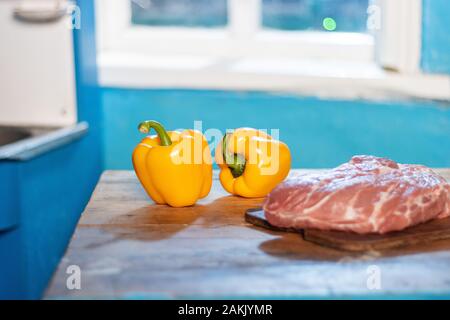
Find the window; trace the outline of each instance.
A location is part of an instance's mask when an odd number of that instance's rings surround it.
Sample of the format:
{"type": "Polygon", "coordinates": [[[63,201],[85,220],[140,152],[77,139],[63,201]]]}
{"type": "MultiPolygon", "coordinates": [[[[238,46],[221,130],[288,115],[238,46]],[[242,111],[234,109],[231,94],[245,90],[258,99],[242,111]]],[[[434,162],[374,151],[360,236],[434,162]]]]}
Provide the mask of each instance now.
{"type": "Polygon", "coordinates": [[[213,88],[223,89],[280,90],[334,96],[380,96],[379,92],[414,95],[419,97],[446,98],[450,95],[446,87],[450,83],[448,77],[420,75],[421,27],[421,0],[165,0],[96,0],[98,55],[101,83],[108,86],[213,88]]]}
{"type": "Polygon", "coordinates": [[[101,49],[144,53],[156,55],[186,55],[205,56],[231,59],[247,57],[258,58],[317,58],[330,57],[334,59],[352,59],[358,61],[373,61],[373,36],[365,32],[360,32],[367,18],[367,9],[362,0],[183,0],[97,0],[99,40],[101,49]],[[340,16],[335,16],[337,22],[349,20],[356,15],[360,17],[353,27],[348,24],[337,25],[335,31],[325,31],[324,20],[330,9],[326,9],[330,3],[339,8],[340,16]],[[286,14],[292,6],[305,8],[292,17],[286,14]],[[360,4],[358,6],[343,6],[340,2],[360,4]]]}
{"type": "Polygon", "coordinates": [[[204,27],[208,28],[225,27],[227,24],[227,1],[225,0],[145,0],[131,1],[132,15],[132,23],[136,25],[157,26],[171,26],[194,27],[204,27]]]}
{"type": "MultiPolygon", "coordinates": [[[[301,30],[357,32],[366,32],[367,9],[369,5],[369,0],[262,0],[261,15],[263,28],[286,30],[301,30]],[[327,27],[323,22],[327,17],[332,25],[327,27]]],[[[133,24],[151,26],[173,26],[215,28],[226,27],[228,22],[227,0],[133,0],[131,4],[131,19],[133,24]]]]}
{"type": "Polygon", "coordinates": [[[369,0],[269,0],[262,0],[262,23],[263,27],[283,30],[309,30],[322,31],[327,30],[331,31],[354,32],[367,32],[367,11],[369,4],[369,0]]]}

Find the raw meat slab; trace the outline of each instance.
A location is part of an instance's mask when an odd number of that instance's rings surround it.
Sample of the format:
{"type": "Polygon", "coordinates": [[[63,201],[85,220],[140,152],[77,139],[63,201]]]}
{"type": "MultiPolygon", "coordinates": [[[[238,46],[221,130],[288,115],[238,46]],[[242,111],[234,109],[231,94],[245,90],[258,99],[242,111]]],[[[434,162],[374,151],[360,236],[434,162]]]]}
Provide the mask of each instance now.
{"type": "Polygon", "coordinates": [[[408,228],[401,231],[388,233],[383,235],[373,234],[359,235],[361,234],[337,231],[326,231],[311,229],[304,229],[306,230],[282,228],[273,226],[267,221],[261,208],[247,210],[245,214],[245,219],[248,223],[274,231],[297,232],[301,234],[305,240],[324,246],[347,251],[355,251],[359,252],[364,251],[384,250],[427,243],[438,240],[450,239],[450,218],[432,220],[432,221],[408,228]]]}

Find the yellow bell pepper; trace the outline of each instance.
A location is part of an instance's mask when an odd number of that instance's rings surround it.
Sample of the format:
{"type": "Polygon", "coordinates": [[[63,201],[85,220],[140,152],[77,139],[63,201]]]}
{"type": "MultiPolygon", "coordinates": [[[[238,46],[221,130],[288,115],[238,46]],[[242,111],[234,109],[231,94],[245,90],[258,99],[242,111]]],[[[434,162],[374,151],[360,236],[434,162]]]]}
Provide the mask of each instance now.
{"type": "Polygon", "coordinates": [[[261,131],[250,128],[240,128],[231,133],[227,133],[222,139],[222,143],[217,146],[215,156],[216,161],[221,169],[219,178],[224,189],[232,194],[250,198],[257,197],[264,197],[278,184],[285,179],[289,172],[291,164],[291,157],[289,147],[284,143],[274,139],[269,135],[261,131]]]}
{"type": "Polygon", "coordinates": [[[201,132],[193,130],[177,131],[166,131],[161,124],[155,121],[145,121],[140,123],[138,128],[140,132],[147,133],[153,128],[158,135],[145,137],[135,148],[132,157],[134,169],[139,180],[149,196],[158,204],[167,204],[173,207],[181,207],[194,205],[197,200],[207,196],[210,191],[212,183],[212,163],[209,146],[201,132]]]}

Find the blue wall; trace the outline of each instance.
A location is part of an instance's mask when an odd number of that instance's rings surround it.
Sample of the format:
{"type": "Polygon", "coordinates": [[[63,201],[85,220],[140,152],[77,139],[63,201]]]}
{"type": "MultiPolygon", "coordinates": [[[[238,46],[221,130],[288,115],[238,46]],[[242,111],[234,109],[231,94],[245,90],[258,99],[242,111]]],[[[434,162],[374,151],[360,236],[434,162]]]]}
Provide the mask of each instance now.
{"type": "Polygon", "coordinates": [[[450,29],[449,25],[450,11],[450,0],[423,0],[423,22],[422,45],[422,68],[425,72],[436,73],[445,73],[450,74],[450,29]]]}
{"type": "MultiPolygon", "coordinates": [[[[331,167],[347,160],[353,154],[364,153],[390,157],[400,162],[421,163],[431,166],[450,166],[450,103],[414,101],[399,101],[381,102],[326,100],[314,98],[264,93],[208,91],[202,90],[142,90],[103,88],[102,93],[102,111],[105,123],[104,138],[104,164],[107,169],[131,169],[130,155],[134,146],[141,138],[136,129],[137,122],[151,118],[159,120],[169,128],[192,127],[194,120],[202,120],[204,129],[215,127],[222,130],[242,126],[250,126],[269,129],[281,128],[281,139],[288,143],[294,154],[294,167],[331,167]]],[[[450,73],[450,31],[447,21],[450,16],[450,2],[446,0],[423,0],[422,69],[429,73],[450,73]]]]}
{"type": "Polygon", "coordinates": [[[300,168],[332,167],[346,161],[354,154],[371,154],[389,157],[399,162],[412,163],[420,163],[431,166],[450,166],[450,105],[441,103],[412,101],[402,101],[380,102],[325,100],[314,98],[251,92],[235,92],[180,90],[133,90],[103,89],[102,94],[102,107],[106,125],[104,132],[105,167],[111,169],[131,169],[131,152],[142,137],[136,129],[138,122],[147,119],[156,119],[165,124],[168,129],[185,128],[193,128],[193,120],[203,120],[203,129],[216,128],[222,130],[244,126],[266,129],[280,128],[280,138],[289,145],[293,154],[293,166],[300,168]]]}

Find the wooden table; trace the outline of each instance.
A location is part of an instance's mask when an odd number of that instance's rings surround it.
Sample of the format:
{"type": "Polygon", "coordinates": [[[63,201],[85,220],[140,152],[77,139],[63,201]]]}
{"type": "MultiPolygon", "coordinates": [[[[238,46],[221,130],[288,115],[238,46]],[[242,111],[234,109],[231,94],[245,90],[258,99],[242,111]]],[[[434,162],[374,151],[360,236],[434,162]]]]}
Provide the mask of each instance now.
{"type": "MultiPolygon", "coordinates": [[[[102,176],[89,204],[82,216],[66,253],[60,264],[46,293],[47,298],[266,298],[353,297],[419,297],[450,296],[450,241],[440,241],[429,245],[383,252],[370,252],[363,254],[353,254],[322,247],[302,240],[301,235],[267,231],[251,226],[244,221],[244,210],[259,206],[263,199],[247,199],[226,195],[216,177],[210,195],[193,207],[175,209],[170,207],[153,205],[131,171],[106,171],[102,176]],[[81,290],[70,290],[66,288],[67,268],[71,265],[79,266],[81,271],[81,290]],[[368,287],[367,282],[373,280],[379,271],[381,288],[368,287]]],[[[436,169],[440,173],[450,180],[450,169],[436,169]]]]}

